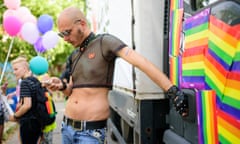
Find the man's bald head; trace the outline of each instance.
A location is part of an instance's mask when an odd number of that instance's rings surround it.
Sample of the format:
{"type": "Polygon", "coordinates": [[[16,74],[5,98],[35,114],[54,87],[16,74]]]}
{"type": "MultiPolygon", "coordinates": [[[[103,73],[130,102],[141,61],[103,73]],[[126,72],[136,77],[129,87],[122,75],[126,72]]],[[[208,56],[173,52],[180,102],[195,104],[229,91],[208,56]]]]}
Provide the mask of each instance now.
{"type": "Polygon", "coordinates": [[[71,6],[72,7],[68,7],[63,10],[60,14],[58,18],[58,24],[60,24],[64,21],[68,21],[68,22],[72,21],[71,22],[76,20],[81,19],[81,20],[86,22],[86,20],[85,16],[81,10],[77,7],[71,6]]]}

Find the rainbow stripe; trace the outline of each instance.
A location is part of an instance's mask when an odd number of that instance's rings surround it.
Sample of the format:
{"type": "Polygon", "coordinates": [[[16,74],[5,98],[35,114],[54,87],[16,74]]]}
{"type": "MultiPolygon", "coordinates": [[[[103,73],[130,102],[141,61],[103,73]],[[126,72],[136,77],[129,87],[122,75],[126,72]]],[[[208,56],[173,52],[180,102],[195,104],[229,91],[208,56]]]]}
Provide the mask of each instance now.
{"type": "Polygon", "coordinates": [[[170,68],[170,79],[172,82],[174,84],[178,86],[179,86],[179,81],[181,77],[181,64],[180,66],[181,61],[181,57],[179,57],[180,51],[180,42],[182,27],[183,9],[183,0],[171,0],[170,5],[170,17],[169,36],[169,52],[170,60],[169,58],[170,68]]]}
{"type": "Polygon", "coordinates": [[[207,91],[202,91],[198,92],[197,97],[197,106],[198,124],[198,134],[199,144],[204,144],[202,143],[209,144],[217,144],[218,142],[217,126],[216,107],[216,96],[215,91],[211,90],[207,91]]]}
{"type": "Polygon", "coordinates": [[[48,114],[53,117],[53,116],[57,115],[56,114],[54,110],[54,106],[52,101],[52,97],[50,92],[45,92],[45,95],[47,98],[48,99],[45,103],[47,107],[48,114]]]}
{"type": "Polygon", "coordinates": [[[183,9],[178,9],[170,11],[170,29],[169,36],[170,34],[169,41],[169,55],[174,56],[178,56],[180,53],[180,42],[182,27],[182,21],[183,13],[183,9]]]}
{"type": "Polygon", "coordinates": [[[208,9],[186,20],[184,25],[185,39],[185,49],[182,55],[182,61],[179,65],[180,68],[182,64],[182,76],[179,82],[181,87],[188,88],[195,88],[201,91],[197,95],[198,124],[199,140],[199,144],[232,143],[240,143],[240,29],[237,27],[233,27],[219,20],[213,16],[209,16],[209,9],[208,9]]]}
{"type": "Polygon", "coordinates": [[[205,58],[205,52],[208,48],[208,28],[209,22],[208,24],[209,16],[209,9],[206,9],[206,10],[191,18],[187,19],[184,26],[185,38],[185,48],[184,52],[182,56],[182,76],[181,87],[186,88],[195,88],[199,90],[209,89],[208,88],[207,84],[205,82],[205,62],[204,64],[205,58]]]}
{"type": "Polygon", "coordinates": [[[170,79],[173,84],[177,86],[179,86],[179,81],[181,81],[181,79],[180,79],[182,74],[181,73],[181,69],[180,71],[181,67],[181,57],[170,57],[169,62],[170,60],[170,79]]]}
{"type": "Polygon", "coordinates": [[[227,113],[224,112],[220,109],[216,110],[218,111],[217,119],[218,123],[219,140],[224,144],[239,144],[240,140],[240,124],[239,120],[236,119],[227,113]]]}
{"type": "Polygon", "coordinates": [[[170,5],[170,10],[173,10],[183,8],[183,0],[171,0],[170,5]]]}

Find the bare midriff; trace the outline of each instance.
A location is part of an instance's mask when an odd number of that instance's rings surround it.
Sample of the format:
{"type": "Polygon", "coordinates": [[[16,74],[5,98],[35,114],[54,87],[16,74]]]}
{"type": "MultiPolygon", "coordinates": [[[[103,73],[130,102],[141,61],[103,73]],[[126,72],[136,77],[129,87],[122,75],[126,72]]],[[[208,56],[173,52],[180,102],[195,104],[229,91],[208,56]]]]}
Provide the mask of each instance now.
{"type": "Polygon", "coordinates": [[[72,119],[77,120],[84,120],[91,121],[104,120],[108,118],[110,113],[109,110],[108,93],[109,89],[105,88],[74,88],[66,103],[65,112],[65,116],[72,119]]]}

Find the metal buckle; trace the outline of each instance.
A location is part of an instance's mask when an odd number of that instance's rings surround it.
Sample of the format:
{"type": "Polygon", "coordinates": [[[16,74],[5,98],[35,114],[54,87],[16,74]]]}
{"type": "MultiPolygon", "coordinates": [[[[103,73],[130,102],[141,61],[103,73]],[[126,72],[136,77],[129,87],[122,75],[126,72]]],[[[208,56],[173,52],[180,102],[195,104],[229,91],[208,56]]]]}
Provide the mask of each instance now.
{"type": "Polygon", "coordinates": [[[80,121],[80,125],[80,129],[77,124],[76,126],[76,122],[77,123],[79,123],[79,122],[77,122],[73,121],[73,125],[72,125],[74,129],[78,131],[82,131],[84,126],[83,127],[84,121],[80,121]]]}

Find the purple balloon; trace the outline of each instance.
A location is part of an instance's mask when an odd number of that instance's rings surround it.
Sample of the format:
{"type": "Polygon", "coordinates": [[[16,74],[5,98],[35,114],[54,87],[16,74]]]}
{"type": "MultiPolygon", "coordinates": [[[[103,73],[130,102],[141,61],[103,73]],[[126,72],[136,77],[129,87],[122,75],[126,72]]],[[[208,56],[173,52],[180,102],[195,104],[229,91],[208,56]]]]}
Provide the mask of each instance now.
{"type": "Polygon", "coordinates": [[[43,34],[48,31],[52,29],[53,25],[53,18],[50,16],[46,14],[42,15],[38,18],[37,24],[39,31],[43,34]]]}
{"type": "Polygon", "coordinates": [[[34,45],[35,51],[39,53],[42,53],[46,51],[46,47],[45,49],[44,46],[42,44],[42,39],[40,36],[39,38],[34,45]]]}

